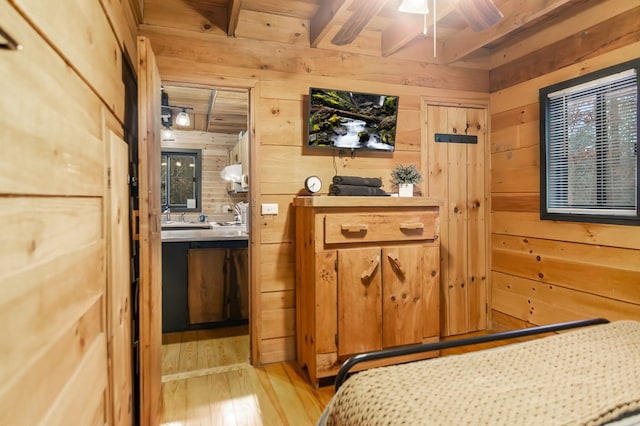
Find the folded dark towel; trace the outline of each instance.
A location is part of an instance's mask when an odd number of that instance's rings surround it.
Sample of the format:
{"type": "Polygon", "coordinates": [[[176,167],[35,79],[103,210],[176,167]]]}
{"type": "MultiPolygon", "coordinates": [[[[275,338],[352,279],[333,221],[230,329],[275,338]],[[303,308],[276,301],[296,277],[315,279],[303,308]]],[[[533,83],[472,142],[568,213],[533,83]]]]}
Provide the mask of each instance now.
{"type": "Polygon", "coordinates": [[[333,184],[346,185],[352,185],[363,186],[376,187],[378,188],[382,186],[382,182],[380,178],[369,178],[354,176],[333,176],[333,184]]]}
{"type": "Polygon", "coordinates": [[[329,190],[329,195],[346,196],[389,196],[386,192],[380,188],[368,186],[344,185],[331,184],[329,190]]]}

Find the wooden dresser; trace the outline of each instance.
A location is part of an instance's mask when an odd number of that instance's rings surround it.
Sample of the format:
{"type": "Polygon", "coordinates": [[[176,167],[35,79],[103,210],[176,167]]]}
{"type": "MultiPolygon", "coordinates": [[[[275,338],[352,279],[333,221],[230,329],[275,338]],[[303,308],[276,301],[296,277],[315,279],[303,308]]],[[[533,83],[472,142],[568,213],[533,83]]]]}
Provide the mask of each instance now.
{"type": "Polygon", "coordinates": [[[376,197],[302,196],[294,199],[296,231],[296,313],[297,359],[301,366],[306,367],[312,382],[317,386],[320,378],[335,376],[342,362],[353,354],[395,346],[434,341],[439,339],[439,202],[421,197],[376,197]]]}

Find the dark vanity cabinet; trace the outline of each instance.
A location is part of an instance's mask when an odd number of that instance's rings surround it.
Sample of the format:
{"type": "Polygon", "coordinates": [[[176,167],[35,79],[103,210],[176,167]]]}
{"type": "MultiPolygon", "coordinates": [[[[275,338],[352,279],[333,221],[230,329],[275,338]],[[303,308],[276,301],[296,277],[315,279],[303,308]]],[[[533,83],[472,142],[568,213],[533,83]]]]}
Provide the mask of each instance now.
{"type": "Polygon", "coordinates": [[[248,252],[246,240],[165,242],[162,246],[162,333],[193,330],[246,323],[248,318],[248,252]]]}

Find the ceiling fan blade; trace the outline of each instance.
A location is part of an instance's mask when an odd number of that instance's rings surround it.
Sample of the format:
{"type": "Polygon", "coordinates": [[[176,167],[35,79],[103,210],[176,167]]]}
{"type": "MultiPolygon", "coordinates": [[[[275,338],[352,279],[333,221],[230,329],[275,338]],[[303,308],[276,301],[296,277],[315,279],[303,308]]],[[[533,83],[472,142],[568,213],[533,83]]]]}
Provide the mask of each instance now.
{"type": "Polygon", "coordinates": [[[473,31],[479,32],[487,29],[498,23],[503,17],[503,15],[493,2],[492,0],[461,0],[458,4],[458,9],[462,17],[469,25],[473,31]]]}
{"type": "Polygon", "coordinates": [[[357,37],[385,5],[388,0],[361,0],[357,6],[353,13],[331,40],[331,43],[335,45],[344,45],[349,44],[354,41],[357,37]]]}

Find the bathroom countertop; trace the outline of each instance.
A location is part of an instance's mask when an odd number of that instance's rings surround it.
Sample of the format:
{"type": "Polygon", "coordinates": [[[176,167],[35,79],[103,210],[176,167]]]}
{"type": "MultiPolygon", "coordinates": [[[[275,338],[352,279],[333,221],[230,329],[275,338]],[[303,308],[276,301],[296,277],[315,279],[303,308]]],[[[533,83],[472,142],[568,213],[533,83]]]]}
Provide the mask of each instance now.
{"type": "Polygon", "coordinates": [[[248,234],[244,231],[244,227],[240,225],[232,225],[228,226],[213,226],[208,229],[189,229],[161,230],[161,238],[162,242],[180,242],[203,241],[209,241],[248,240],[248,234]]]}

